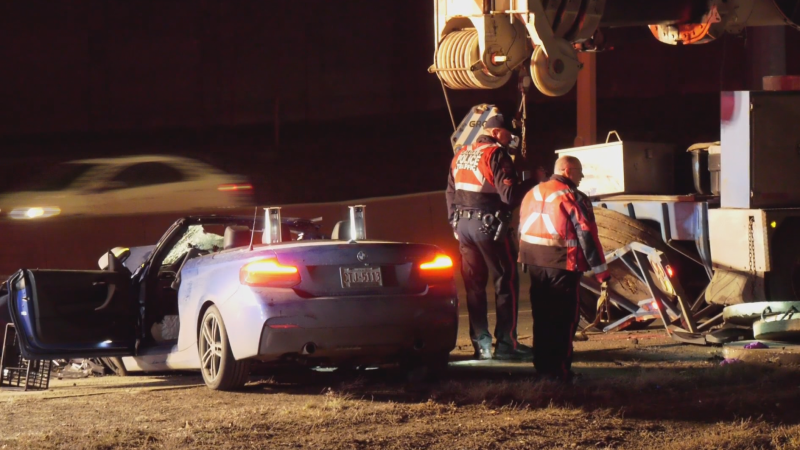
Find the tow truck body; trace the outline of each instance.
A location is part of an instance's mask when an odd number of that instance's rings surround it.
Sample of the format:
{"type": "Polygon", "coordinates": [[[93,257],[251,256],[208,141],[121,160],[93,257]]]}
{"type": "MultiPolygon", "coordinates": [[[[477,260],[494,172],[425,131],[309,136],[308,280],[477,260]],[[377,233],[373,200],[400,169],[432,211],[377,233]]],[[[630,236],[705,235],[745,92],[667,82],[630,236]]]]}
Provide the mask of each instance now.
{"type": "MultiPolygon", "coordinates": [[[[707,341],[697,334],[722,325],[725,306],[761,302],[795,302],[800,311],[800,180],[800,128],[795,125],[800,113],[800,77],[764,77],[764,91],[721,92],[720,141],[692,147],[695,192],[675,191],[672,157],[685,149],[666,150],[657,144],[620,141],[556,151],[581,158],[586,176],[580,187],[593,198],[604,247],[615,268],[609,300],[617,309],[617,316],[608,315],[604,330],[616,329],[661,318],[669,329],[691,332],[684,339],[707,341]]],[[[654,37],[667,45],[707,44],[725,33],[739,33],[746,27],[785,25],[798,29],[800,2],[793,0],[655,0],[646,2],[623,0],[434,0],[435,46],[434,64],[428,70],[438,76],[447,96],[447,89],[495,89],[505,84],[517,72],[522,92],[531,79],[538,90],[548,96],[562,95],[572,90],[582,66],[577,53],[603,50],[602,28],[648,26],[654,37]]],[[[476,105],[456,129],[450,141],[455,149],[479,136],[482,122],[498,112],[495,106],[476,105]]],[[[587,320],[599,313],[590,306],[597,301],[598,287],[586,277],[583,283],[587,320]]],[[[792,328],[794,310],[777,317],[792,328]]],[[[763,321],[774,313],[764,310],[763,321]]],[[[525,116],[522,120],[523,144],[525,116]]]]}

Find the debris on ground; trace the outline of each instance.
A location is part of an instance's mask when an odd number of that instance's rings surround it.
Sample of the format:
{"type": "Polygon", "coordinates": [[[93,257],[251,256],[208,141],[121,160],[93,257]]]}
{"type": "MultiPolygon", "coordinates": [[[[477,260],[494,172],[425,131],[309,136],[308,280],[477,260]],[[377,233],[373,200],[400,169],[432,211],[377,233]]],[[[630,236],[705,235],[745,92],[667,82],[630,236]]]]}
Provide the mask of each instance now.
{"type": "Polygon", "coordinates": [[[736,358],[725,358],[727,359],[723,359],[720,363],[720,366],[722,366],[739,363],[741,362],[741,360],[736,358]]]}
{"type": "Polygon", "coordinates": [[[747,349],[767,349],[770,347],[765,344],[761,343],[763,342],[756,341],[745,345],[744,348],[747,349]]]}
{"type": "Polygon", "coordinates": [[[57,372],[57,378],[60,380],[65,378],[69,379],[78,378],[87,378],[93,375],[105,375],[107,371],[106,367],[98,361],[95,361],[91,359],[73,359],[68,361],[60,360],[54,364],[54,368],[57,372]]]}

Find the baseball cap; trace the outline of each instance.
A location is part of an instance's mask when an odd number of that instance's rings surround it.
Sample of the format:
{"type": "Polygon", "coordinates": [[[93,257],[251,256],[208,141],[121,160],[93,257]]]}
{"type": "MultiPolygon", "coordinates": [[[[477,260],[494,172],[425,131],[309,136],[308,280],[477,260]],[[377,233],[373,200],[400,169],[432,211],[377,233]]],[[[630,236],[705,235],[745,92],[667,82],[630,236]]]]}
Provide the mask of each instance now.
{"type": "Polygon", "coordinates": [[[496,114],[498,115],[493,116],[486,121],[484,125],[484,129],[497,128],[505,128],[504,117],[500,114],[496,114]]]}

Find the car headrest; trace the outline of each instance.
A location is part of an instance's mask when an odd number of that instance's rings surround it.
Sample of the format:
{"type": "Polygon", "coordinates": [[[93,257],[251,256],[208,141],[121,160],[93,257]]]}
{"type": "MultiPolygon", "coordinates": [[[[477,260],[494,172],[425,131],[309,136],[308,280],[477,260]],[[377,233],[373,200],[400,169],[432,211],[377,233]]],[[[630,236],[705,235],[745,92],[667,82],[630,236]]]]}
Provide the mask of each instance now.
{"type": "Polygon", "coordinates": [[[331,235],[331,240],[349,240],[350,238],[349,232],[350,224],[350,220],[343,220],[337,222],[334,226],[331,235]]]}
{"type": "Polygon", "coordinates": [[[246,226],[227,226],[224,233],[223,249],[227,250],[228,249],[246,246],[250,245],[251,235],[251,230],[246,226]]]}

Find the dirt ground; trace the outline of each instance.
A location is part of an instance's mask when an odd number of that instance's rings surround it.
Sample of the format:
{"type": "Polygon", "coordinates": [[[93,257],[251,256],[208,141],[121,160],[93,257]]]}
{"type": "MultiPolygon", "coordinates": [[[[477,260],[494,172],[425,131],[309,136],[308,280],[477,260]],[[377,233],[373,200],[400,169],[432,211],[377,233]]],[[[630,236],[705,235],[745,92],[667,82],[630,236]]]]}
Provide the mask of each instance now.
{"type": "MultiPolygon", "coordinates": [[[[358,449],[384,448],[509,449],[551,448],[800,449],[800,369],[775,365],[757,366],[741,363],[721,366],[721,348],[680,345],[667,338],[663,329],[591,335],[587,342],[576,342],[574,370],[582,376],[572,386],[536,380],[531,363],[507,364],[471,361],[466,311],[462,312],[458,348],[453,352],[447,377],[439,382],[409,383],[395,370],[374,370],[355,373],[277,372],[254,376],[241,392],[215,392],[206,388],[198,374],[190,373],[53,380],[48,391],[26,392],[0,388],[0,448],[72,449],[151,448],[335,448],[358,449]]],[[[523,303],[520,309],[520,341],[531,343],[530,308],[523,303]]]]}

